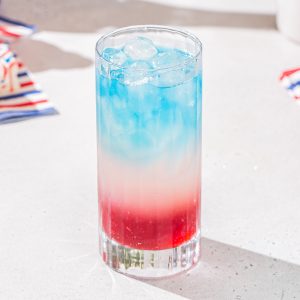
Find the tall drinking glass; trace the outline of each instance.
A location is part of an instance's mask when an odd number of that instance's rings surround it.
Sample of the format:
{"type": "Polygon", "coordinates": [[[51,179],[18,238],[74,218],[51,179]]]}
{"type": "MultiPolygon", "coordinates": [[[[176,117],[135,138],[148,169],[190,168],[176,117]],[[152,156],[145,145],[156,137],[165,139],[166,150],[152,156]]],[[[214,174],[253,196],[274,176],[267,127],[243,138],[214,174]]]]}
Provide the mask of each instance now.
{"type": "Polygon", "coordinates": [[[201,59],[202,53],[201,42],[192,34],[167,27],[152,26],[148,25],[123,28],[104,36],[96,44],[96,55],[97,116],[98,148],[98,181],[100,249],[102,258],[112,269],[128,275],[140,277],[157,277],[171,275],[188,269],[199,260],[200,250],[200,206],[201,134],[201,104],[202,92],[201,59]]]}

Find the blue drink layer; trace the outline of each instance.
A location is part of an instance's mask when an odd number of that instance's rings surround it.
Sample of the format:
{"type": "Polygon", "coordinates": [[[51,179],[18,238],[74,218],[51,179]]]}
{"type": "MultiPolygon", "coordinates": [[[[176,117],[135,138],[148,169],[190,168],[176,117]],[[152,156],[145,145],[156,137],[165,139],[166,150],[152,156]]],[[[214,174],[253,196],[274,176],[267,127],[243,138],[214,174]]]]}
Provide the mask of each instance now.
{"type": "Polygon", "coordinates": [[[97,70],[98,125],[101,144],[116,155],[132,159],[151,160],[159,154],[173,152],[185,146],[190,140],[196,142],[200,133],[200,116],[196,114],[202,110],[196,108],[201,106],[201,79],[194,60],[189,54],[178,49],[155,47],[148,39],[138,38],[127,44],[122,49],[106,48],[102,54],[103,60],[101,70],[97,70]],[[105,60],[111,62],[105,64],[105,60]]]}

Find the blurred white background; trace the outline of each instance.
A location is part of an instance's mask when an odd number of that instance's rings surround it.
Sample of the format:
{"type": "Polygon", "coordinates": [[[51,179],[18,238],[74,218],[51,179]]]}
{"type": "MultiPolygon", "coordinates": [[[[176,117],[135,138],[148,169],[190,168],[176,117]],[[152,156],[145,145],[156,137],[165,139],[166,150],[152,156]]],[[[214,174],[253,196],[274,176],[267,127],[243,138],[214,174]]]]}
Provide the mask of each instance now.
{"type": "Polygon", "coordinates": [[[199,9],[203,9],[221,11],[242,12],[265,13],[276,13],[276,0],[250,0],[252,1],[246,0],[209,0],[211,1],[203,0],[144,0],[149,2],[165,4],[172,6],[199,9]]]}

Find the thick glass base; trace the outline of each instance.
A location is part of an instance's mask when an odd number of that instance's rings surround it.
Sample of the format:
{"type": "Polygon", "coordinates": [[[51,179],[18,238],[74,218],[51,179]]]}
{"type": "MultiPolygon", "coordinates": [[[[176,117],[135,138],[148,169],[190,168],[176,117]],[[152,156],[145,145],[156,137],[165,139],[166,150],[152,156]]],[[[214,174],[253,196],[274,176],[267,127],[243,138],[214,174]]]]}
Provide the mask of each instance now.
{"type": "Polygon", "coordinates": [[[163,250],[140,250],[127,247],[109,239],[103,231],[100,235],[100,252],[104,262],[114,270],[129,276],[140,278],[156,278],[174,275],[188,270],[198,262],[200,257],[200,232],[187,242],[177,247],[163,250]]]}

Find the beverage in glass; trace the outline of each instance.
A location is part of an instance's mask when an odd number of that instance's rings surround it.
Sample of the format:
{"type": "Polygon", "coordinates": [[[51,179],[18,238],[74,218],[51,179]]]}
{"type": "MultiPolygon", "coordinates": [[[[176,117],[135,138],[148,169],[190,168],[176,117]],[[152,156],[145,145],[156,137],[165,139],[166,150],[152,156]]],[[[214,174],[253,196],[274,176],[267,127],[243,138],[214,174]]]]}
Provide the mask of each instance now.
{"type": "Polygon", "coordinates": [[[156,277],[172,275],[188,269],[199,260],[200,250],[201,130],[202,74],[201,58],[202,54],[201,44],[198,38],[189,33],[171,28],[148,25],[123,28],[102,37],[97,43],[96,50],[97,133],[98,139],[98,186],[100,249],[102,258],[113,269],[128,275],[140,277],[156,277]]]}

